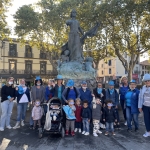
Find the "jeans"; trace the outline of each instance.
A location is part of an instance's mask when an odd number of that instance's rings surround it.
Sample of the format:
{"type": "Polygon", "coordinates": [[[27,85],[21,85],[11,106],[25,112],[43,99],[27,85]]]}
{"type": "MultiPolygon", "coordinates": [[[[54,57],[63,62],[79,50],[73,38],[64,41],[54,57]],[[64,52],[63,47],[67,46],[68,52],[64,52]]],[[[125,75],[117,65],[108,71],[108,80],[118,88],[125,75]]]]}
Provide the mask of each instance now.
{"type": "Polygon", "coordinates": [[[146,106],[143,106],[143,108],[144,120],[147,132],[150,132],[150,107],[146,106]]]}
{"type": "Polygon", "coordinates": [[[126,107],[126,111],[127,123],[128,129],[132,129],[131,121],[133,120],[134,121],[135,129],[138,129],[139,126],[138,121],[138,113],[131,114],[131,107],[126,106],[128,107],[126,107]]]}
{"type": "Polygon", "coordinates": [[[25,120],[26,110],[27,110],[28,102],[26,103],[18,103],[17,106],[17,121],[25,120]]]}
{"type": "Polygon", "coordinates": [[[10,125],[10,118],[11,116],[14,103],[15,102],[7,100],[1,103],[2,114],[1,115],[1,127],[4,128],[6,124],[6,127],[10,125]]]}
{"type": "Polygon", "coordinates": [[[124,108],[125,102],[125,100],[120,100],[120,105],[121,105],[124,117],[125,121],[126,119],[126,109],[124,108]]]}
{"type": "Polygon", "coordinates": [[[83,127],[83,131],[88,132],[89,132],[89,120],[88,122],[89,119],[88,118],[84,118],[82,119],[83,127]]]}
{"type": "Polygon", "coordinates": [[[106,130],[107,132],[111,131],[109,132],[114,132],[114,124],[115,123],[111,122],[112,123],[106,122],[106,130]]]}
{"type": "Polygon", "coordinates": [[[75,122],[75,128],[81,129],[82,122],[75,122]]]}

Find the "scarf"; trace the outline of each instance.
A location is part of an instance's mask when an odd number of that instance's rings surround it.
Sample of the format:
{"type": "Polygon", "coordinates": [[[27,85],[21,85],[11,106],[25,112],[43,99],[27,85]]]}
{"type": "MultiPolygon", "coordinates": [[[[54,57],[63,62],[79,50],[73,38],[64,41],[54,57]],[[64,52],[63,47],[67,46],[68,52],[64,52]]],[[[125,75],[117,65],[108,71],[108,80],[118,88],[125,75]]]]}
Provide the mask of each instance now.
{"type": "Polygon", "coordinates": [[[109,89],[111,96],[113,94],[114,90],[115,89],[109,89]]]}

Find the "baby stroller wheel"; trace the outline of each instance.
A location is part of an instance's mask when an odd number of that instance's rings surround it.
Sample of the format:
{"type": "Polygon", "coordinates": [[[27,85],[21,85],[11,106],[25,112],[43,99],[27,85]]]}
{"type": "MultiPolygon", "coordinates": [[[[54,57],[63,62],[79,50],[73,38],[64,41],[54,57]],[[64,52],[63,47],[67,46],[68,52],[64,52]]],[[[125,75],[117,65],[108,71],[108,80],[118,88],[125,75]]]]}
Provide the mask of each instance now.
{"type": "Polygon", "coordinates": [[[65,135],[65,131],[63,126],[62,129],[61,133],[62,139],[65,135]]]}
{"type": "Polygon", "coordinates": [[[41,138],[43,137],[43,133],[42,128],[39,128],[39,130],[38,137],[41,138]]]}

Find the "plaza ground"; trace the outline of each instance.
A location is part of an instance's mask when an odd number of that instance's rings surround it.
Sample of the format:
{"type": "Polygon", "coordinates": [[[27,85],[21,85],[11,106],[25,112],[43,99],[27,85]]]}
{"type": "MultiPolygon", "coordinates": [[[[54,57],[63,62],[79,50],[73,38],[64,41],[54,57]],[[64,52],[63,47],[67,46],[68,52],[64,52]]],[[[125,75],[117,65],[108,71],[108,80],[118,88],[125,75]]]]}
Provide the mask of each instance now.
{"type": "MultiPolygon", "coordinates": [[[[87,136],[82,135],[78,133],[73,137],[69,136],[64,138],[62,138],[58,135],[46,135],[41,139],[38,138],[38,132],[33,130],[29,129],[29,125],[28,123],[30,115],[30,111],[27,112],[26,122],[26,126],[16,130],[12,129],[11,130],[7,129],[3,132],[0,132],[0,150],[53,150],[112,150],[110,149],[117,150],[146,150],[150,149],[150,137],[146,138],[142,136],[145,131],[145,128],[143,120],[143,115],[141,114],[139,118],[140,129],[138,133],[133,132],[131,133],[127,132],[127,127],[123,125],[123,120],[121,123],[121,128],[120,130],[116,130],[116,135],[114,136],[110,135],[108,136],[104,136],[105,130],[101,130],[103,133],[98,136],[100,137],[93,137],[93,135],[87,136]]],[[[14,126],[16,122],[16,103],[15,103],[11,119],[11,126],[14,126]]],[[[121,121],[122,119],[122,114],[120,111],[121,121]]]]}

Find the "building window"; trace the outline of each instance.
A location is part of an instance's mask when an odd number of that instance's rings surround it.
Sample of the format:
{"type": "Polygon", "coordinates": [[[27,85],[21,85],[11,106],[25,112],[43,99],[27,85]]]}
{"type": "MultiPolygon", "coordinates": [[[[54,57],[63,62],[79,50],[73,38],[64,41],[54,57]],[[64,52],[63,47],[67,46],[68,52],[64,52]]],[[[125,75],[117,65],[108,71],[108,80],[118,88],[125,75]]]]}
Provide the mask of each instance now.
{"type": "Polygon", "coordinates": [[[40,51],[40,59],[47,59],[46,53],[42,51],[40,51]]]}
{"type": "Polygon", "coordinates": [[[110,67],[109,70],[109,74],[113,73],[112,72],[110,67]]]}
{"type": "Polygon", "coordinates": [[[25,73],[28,74],[32,74],[32,61],[25,61],[25,73]]]}
{"type": "Polygon", "coordinates": [[[102,74],[103,76],[103,72],[102,70],[102,74]]]}
{"type": "Polygon", "coordinates": [[[145,66],[142,66],[142,69],[145,69],[145,66]]]}
{"type": "Polygon", "coordinates": [[[111,64],[111,60],[109,60],[108,63],[109,66],[113,65],[111,64]]]}
{"type": "Polygon", "coordinates": [[[28,45],[25,45],[25,57],[30,58],[32,58],[32,47],[28,45]]]}
{"type": "Polygon", "coordinates": [[[17,57],[17,44],[15,44],[9,43],[9,56],[13,57],[17,57]]]}
{"type": "Polygon", "coordinates": [[[40,62],[40,73],[42,74],[46,74],[46,62],[40,62]]]}
{"type": "Polygon", "coordinates": [[[143,70],[142,73],[143,77],[145,73],[143,70]]]}
{"type": "Polygon", "coordinates": [[[9,70],[10,74],[15,74],[16,72],[16,60],[9,60],[9,70]]]}

